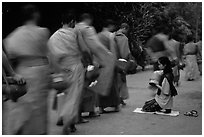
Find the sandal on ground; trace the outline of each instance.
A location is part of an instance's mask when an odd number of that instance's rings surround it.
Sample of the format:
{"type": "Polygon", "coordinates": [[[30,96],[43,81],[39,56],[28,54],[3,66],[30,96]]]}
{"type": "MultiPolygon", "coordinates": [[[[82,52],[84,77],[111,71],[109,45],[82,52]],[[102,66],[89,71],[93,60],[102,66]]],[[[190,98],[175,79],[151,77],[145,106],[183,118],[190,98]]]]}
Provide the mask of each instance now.
{"type": "Polygon", "coordinates": [[[186,116],[197,117],[198,116],[198,112],[196,110],[192,110],[183,114],[186,116]]]}

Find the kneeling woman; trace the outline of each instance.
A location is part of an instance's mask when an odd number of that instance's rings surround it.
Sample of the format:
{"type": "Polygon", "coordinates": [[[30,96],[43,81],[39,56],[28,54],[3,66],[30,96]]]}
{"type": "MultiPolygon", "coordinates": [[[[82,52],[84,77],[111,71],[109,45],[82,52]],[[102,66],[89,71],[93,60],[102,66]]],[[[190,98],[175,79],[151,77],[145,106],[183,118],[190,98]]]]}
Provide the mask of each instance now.
{"type": "Polygon", "coordinates": [[[158,59],[159,67],[163,72],[160,79],[159,84],[155,84],[155,85],[157,89],[157,93],[154,99],[153,99],[144,103],[146,104],[144,105],[142,110],[146,112],[152,112],[164,110],[164,113],[171,113],[171,110],[173,106],[173,96],[175,96],[177,95],[177,91],[174,86],[173,83],[174,76],[173,76],[171,64],[170,60],[166,57],[162,57],[158,59]]]}

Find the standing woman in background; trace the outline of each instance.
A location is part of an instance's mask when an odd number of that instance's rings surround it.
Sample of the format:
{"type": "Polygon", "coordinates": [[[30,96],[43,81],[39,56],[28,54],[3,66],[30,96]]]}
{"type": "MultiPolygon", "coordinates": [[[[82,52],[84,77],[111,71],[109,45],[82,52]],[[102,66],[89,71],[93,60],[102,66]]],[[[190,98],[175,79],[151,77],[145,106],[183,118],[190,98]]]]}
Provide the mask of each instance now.
{"type": "Polygon", "coordinates": [[[197,62],[197,58],[198,48],[196,44],[196,43],[193,42],[193,37],[194,36],[190,35],[188,36],[187,37],[188,42],[184,47],[184,54],[186,57],[186,68],[185,73],[186,71],[185,78],[186,80],[190,81],[198,79],[199,75],[199,71],[197,62]]]}
{"type": "Polygon", "coordinates": [[[33,134],[38,135],[47,134],[47,108],[48,110],[47,104],[48,94],[50,89],[49,86],[50,79],[49,74],[49,66],[47,56],[47,41],[49,37],[49,32],[46,28],[42,28],[37,26],[40,18],[40,14],[37,8],[33,5],[27,5],[22,8],[22,16],[25,20],[24,25],[19,27],[12,32],[5,40],[5,49],[9,59],[10,59],[14,66],[15,72],[21,75],[25,78],[27,86],[27,94],[19,98],[18,102],[10,102],[8,126],[9,126],[9,134],[14,134],[31,135],[33,134]]]}

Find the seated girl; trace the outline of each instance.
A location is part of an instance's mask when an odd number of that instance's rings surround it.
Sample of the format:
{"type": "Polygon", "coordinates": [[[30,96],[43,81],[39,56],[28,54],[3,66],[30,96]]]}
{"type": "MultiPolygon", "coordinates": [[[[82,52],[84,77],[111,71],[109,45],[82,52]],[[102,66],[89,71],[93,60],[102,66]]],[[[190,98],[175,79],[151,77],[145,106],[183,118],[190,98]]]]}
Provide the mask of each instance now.
{"type": "Polygon", "coordinates": [[[171,63],[169,59],[166,57],[162,57],[158,59],[159,68],[162,70],[163,70],[163,72],[159,81],[159,83],[154,85],[157,89],[157,93],[153,99],[149,101],[145,102],[145,104],[142,109],[142,111],[149,112],[161,111],[164,110],[163,112],[166,113],[171,113],[171,110],[173,106],[173,96],[175,96],[177,95],[177,91],[174,86],[173,83],[174,77],[172,71],[171,63]]]}

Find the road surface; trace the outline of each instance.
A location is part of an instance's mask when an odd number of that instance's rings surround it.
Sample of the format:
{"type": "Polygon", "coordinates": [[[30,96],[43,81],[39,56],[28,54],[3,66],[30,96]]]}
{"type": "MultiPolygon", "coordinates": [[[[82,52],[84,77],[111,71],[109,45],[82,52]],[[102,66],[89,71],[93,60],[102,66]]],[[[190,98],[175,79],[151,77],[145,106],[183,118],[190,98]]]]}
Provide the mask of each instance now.
{"type": "MultiPolygon", "coordinates": [[[[147,88],[148,84],[148,80],[152,72],[153,71],[141,71],[134,75],[127,76],[127,80],[130,96],[125,107],[122,107],[120,112],[116,113],[110,113],[101,115],[100,117],[88,119],[90,123],[76,125],[77,129],[77,132],[71,135],[201,135],[202,133],[202,82],[201,78],[196,81],[184,81],[184,73],[185,72],[181,71],[181,85],[177,89],[179,95],[174,98],[174,106],[173,110],[177,110],[181,114],[177,117],[163,116],[159,115],[141,114],[133,113],[133,110],[138,107],[142,107],[145,101],[152,98],[151,95],[151,91],[147,88]],[[193,110],[191,109],[197,110],[199,117],[189,117],[182,115],[187,111],[193,110]]],[[[57,115],[55,111],[50,110],[50,114],[49,133],[53,135],[61,134],[62,127],[56,127],[56,121],[57,115]]],[[[52,94],[50,97],[50,102],[52,102],[52,94]]]]}

